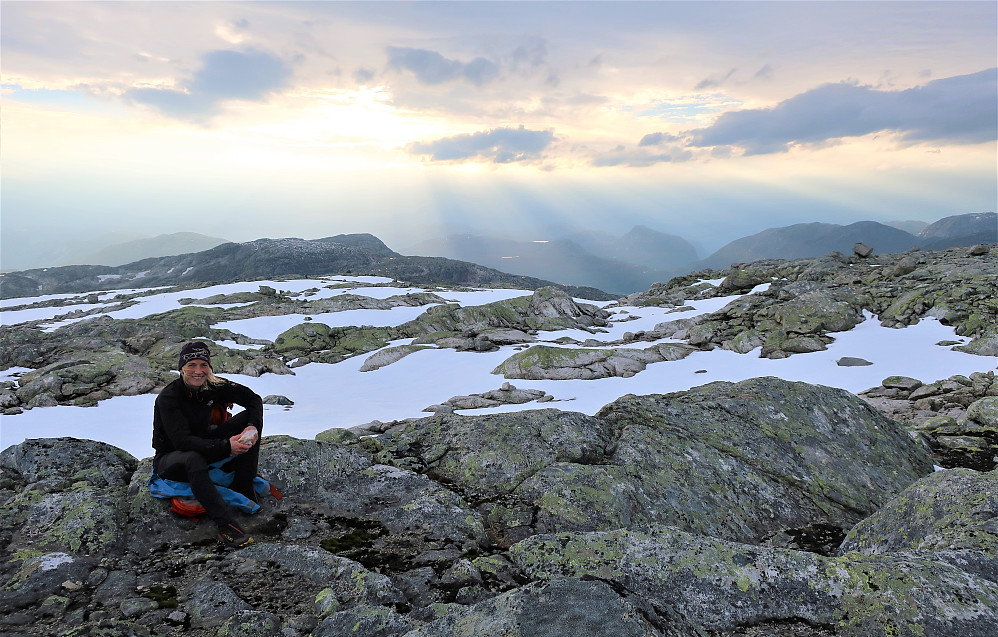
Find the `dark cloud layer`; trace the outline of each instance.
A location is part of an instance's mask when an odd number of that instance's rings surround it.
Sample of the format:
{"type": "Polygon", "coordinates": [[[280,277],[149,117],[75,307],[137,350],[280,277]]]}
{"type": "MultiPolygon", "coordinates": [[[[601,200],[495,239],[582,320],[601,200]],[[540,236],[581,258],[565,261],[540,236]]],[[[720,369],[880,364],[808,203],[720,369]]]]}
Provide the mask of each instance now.
{"type": "Polygon", "coordinates": [[[886,91],[845,83],[825,85],[790,98],[772,108],[736,111],[722,114],[713,125],[690,132],[693,146],[739,146],[749,155],[785,152],[793,145],[822,144],[842,137],[855,137],[883,131],[896,131],[905,142],[937,141],[951,143],[980,143],[998,139],[998,69],[989,69],[977,73],[932,81],[923,86],[900,91],[886,91]]]}
{"type": "Polygon", "coordinates": [[[126,92],[125,97],[129,100],[154,106],[166,115],[182,119],[201,120],[217,112],[220,102],[234,99],[255,101],[286,85],[291,75],[291,69],[280,59],[265,52],[254,50],[243,51],[219,50],[208,53],[203,57],[202,66],[188,81],[181,84],[180,89],[133,89],[126,92]]]}
{"type": "Polygon", "coordinates": [[[431,50],[399,47],[387,47],[389,67],[412,72],[420,83],[432,85],[463,79],[480,86],[496,78],[499,73],[499,65],[483,57],[474,58],[471,62],[465,63],[447,58],[437,52],[431,50]]]}
{"type": "Polygon", "coordinates": [[[541,154],[554,140],[553,130],[539,131],[529,130],[521,126],[517,128],[500,128],[482,132],[452,136],[429,142],[416,142],[406,146],[406,151],[413,155],[426,156],[430,161],[447,162],[459,162],[485,160],[494,163],[505,163],[535,161],[541,158],[541,154]]]}

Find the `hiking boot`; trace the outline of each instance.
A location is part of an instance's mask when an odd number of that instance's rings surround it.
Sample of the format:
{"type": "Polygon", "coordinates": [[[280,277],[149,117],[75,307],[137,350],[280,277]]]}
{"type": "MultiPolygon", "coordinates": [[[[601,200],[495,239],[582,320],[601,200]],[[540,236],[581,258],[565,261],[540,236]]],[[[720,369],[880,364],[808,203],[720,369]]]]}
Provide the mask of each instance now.
{"type": "Polygon", "coordinates": [[[219,530],[217,536],[220,541],[228,547],[237,548],[241,548],[254,542],[254,539],[232,524],[228,524],[223,526],[218,526],[219,530]]]}

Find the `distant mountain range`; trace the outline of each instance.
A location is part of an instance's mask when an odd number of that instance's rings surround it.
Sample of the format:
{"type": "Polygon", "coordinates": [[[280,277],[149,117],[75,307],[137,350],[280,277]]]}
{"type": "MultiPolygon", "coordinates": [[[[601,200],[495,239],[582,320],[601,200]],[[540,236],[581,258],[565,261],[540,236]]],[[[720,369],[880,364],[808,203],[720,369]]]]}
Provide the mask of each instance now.
{"type": "Polygon", "coordinates": [[[803,258],[820,256],[835,251],[851,254],[852,246],[860,241],[880,253],[902,252],[914,247],[937,249],[998,242],[998,213],[987,212],[950,216],[926,226],[916,235],[882,223],[867,221],[844,225],[821,223],[807,223],[768,229],[756,234],[733,241],[700,262],[693,269],[724,268],[734,263],[773,258],[803,258]]]}
{"type": "Polygon", "coordinates": [[[535,276],[568,284],[592,286],[615,293],[631,293],[644,290],[655,283],[696,270],[726,268],[735,263],[774,258],[792,259],[822,256],[834,251],[850,254],[855,243],[862,242],[880,253],[904,252],[915,246],[936,249],[998,242],[998,215],[989,212],[951,216],[931,224],[913,221],[890,224],[866,221],[845,225],[826,223],[805,223],[770,229],[731,242],[704,259],[698,261],[695,247],[685,239],[640,226],[619,237],[607,233],[575,231],[563,238],[546,241],[521,241],[470,234],[455,235],[421,242],[405,250],[409,254],[438,255],[476,263],[507,272],[535,276]]]}
{"type": "Polygon", "coordinates": [[[512,275],[472,263],[437,257],[410,257],[396,253],[374,236],[367,234],[351,234],[312,240],[294,239],[262,239],[245,243],[226,243],[204,251],[176,256],[154,257],[119,266],[81,265],[28,270],[0,275],[0,298],[105,290],[217,282],[287,276],[304,276],[334,273],[384,276],[411,283],[476,286],[492,285],[534,289],[554,284],[575,296],[597,300],[611,300],[613,296],[592,287],[567,286],[532,277],[512,275]]]}
{"type": "MultiPolygon", "coordinates": [[[[987,212],[951,216],[924,227],[916,234],[878,222],[867,221],[850,224],[806,223],[770,229],[733,241],[699,262],[694,248],[687,240],[638,225],[622,237],[596,232],[574,231],[566,237],[534,241],[521,241],[468,234],[421,242],[407,251],[431,256],[403,256],[370,234],[339,235],[320,239],[262,239],[245,243],[224,243],[213,248],[172,256],[155,256],[120,265],[84,265],[28,270],[0,275],[0,298],[93,290],[216,282],[296,275],[349,274],[382,275],[417,284],[476,285],[504,285],[533,289],[554,283],[575,296],[592,299],[608,299],[648,289],[654,283],[697,270],[726,268],[732,264],[772,258],[792,259],[821,256],[836,251],[850,254],[854,244],[861,241],[879,253],[904,252],[913,247],[937,249],[998,242],[998,214],[987,212]]],[[[158,238],[162,246],[181,246],[186,242],[217,241],[191,232],[158,238]]],[[[109,254],[124,255],[133,247],[149,244],[130,242],[113,248],[109,254]]]]}
{"type": "Polygon", "coordinates": [[[575,233],[569,238],[533,241],[521,241],[468,234],[456,235],[424,241],[406,250],[410,254],[435,255],[472,262],[514,274],[531,275],[568,284],[592,286],[617,293],[640,291],[661,280],[672,270],[696,262],[697,256],[695,248],[683,238],[658,232],[643,226],[637,226],[621,237],[600,233],[575,233]]]}
{"type": "Polygon", "coordinates": [[[184,254],[203,251],[228,242],[227,239],[213,237],[191,232],[181,232],[148,238],[143,238],[112,245],[79,257],[71,257],[71,263],[117,266],[149,258],[184,254]]]}

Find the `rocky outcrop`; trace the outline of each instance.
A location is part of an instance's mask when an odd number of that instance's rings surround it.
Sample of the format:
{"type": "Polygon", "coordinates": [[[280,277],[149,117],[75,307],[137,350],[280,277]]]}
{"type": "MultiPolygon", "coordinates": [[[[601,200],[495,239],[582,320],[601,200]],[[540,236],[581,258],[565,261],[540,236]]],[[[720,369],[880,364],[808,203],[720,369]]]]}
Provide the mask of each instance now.
{"type": "Polygon", "coordinates": [[[998,584],[998,472],[982,472],[961,468],[934,472],[911,485],[872,515],[852,528],[839,549],[839,554],[858,552],[869,555],[892,553],[903,551],[930,551],[934,552],[957,551],[981,552],[989,556],[993,565],[989,576],[998,584]]]}
{"type": "Polygon", "coordinates": [[[896,556],[848,556],[832,559],[808,553],[747,546],[690,534],[670,527],[656,526],[644,531],[622,530],[595,533],[543,535],[530,538],[509,549],[511,560],[531,578],[544,581],[558,578],[597,579],[647,603],[644,614],[654,626],[668,627],[673,635],[791,634],[796,635],[963,635],[985,637],[998,628],[998,585],[935,560],[896,556]]]}
{"type": "Polygon", "coordinates": [[[555,398],[542,390],[520,389],[505,381],[500,388],[479,394],[453,397],[442,403],[428,407],[422,411],[441,413],[451,413],[455,410],[476,409],[497,407],[502,405],[523,404],[534,401],[541,402],[550,402],[555,398]]]}
{"type": "Polygon", "coordinates": [[[935,462],[946,468],[965,467],[987,471],[998,467],[998,383],[993,372],[974,372],[969,377],[960,375],[926,384],[917,379],[897,376],[884,379],[881,386],[866,390],[858,395],[892,418],[897,419],[924,438],[934,454],[935,462]]]}
{"type": "MultiPolygon", "coordinates": [[[[20,366],[32,369],[20,377],[16,392],[17,402],[6,406],[4,413],[15,414],[21,409],[62,404],[89,406],[112,396],[144,394],[155,391],[175,378],[177,355],[183,343],[194,338],[252,344],[253,339],[211,326],[224,318],[225,310],[190,306],[140,319],[115,320],[108,316],[89,317],[46,333],[34,323],[0,327],[5,346],[0,352],[0,367],[20,366]]],[[[241,374],[258,376],[264,373],[291,374],[291,370],[278,358],[263,350],[230,348],[213,342],[211,346],[213,369],[220,374],[241,374]]]]}
{"type": "Polygon", "coordinates": [[[107,444],[72,439],[30,440],[0,453],[0,630],[9,635],[102,634],[455,636],[462,635],[807,635],[991,635],[998,627],[998,585],[987,569],[998,534],[989,475],[966,470],[933,474],[925,450],[898,426],[846,392],[771,379],[716,384],[676,394],[620,398],[594,417],[551,409],[485,416],[447,414],[387,424],[379,435],[301,440],[284,436],[264,437],[260,471],[282,490],[284,500],[266,499],[261,513],[242,519],[257,541],[239,552],[218,551],[210,526],[169,514],[168,503],[148,496],[149,459],[139,461],[107,444]],[[831,527],[850,534],[838,556],[838,540],[815,544],[813,529],[831,527]]]}
{"type": "Polygon", "coordinates": [[[545,379],[550,380],[583,379],[587,380],[611,377],[628,378],[645,369],[648,364],[665,361],[679,360],[697,350],[686,345],[669,343],[656,345],[644,349],[630,348],[598,349],[582,348],[567,348],[544,345],[533,346],[526,350],[515,354],[494,369],[492,373],[500,374],[509,379],[545,379]]]}
{"type": "MultiPolygon", "coordinates": [[[[825,349],[833,340],[832,333],[850,329],[864,319],[864,310],[878,317],[885,327],[905,327],[929,316],[955,328],[957,334],[972,340],[957,349],[984,356],[998,355],[998,310],[991,301],[993,282],[998,273],[998,251],[975,251],[962,248],[943,251],[845,257],[840,252],[813,259],[755,261],[750,264],[736,264],[725,270],[705,270],[656,285],[644,293],[629,296],[622,302],[634,305],[682,305],[687,300],[746,293],[758,285],[771,282],[767,289],[741,297],[723,308],[704,317],[682,334],[691,344],[704,349],[720,347],[745,354],[759,347],[761,357],[777,358],[825,349]],[[724,277],[716,287],[702,281],[724,277]]],[[[644,341],[661,337],[657,329],[644,337],[644,341]]]]}
{"type": "Polygon", "coordinates": [[[478,306],[462,307],[455,304],[434,305],[414,320],[392,328],[344,327],[331,328],[319,323],[301,324],[281,334],[274,342],[274,351],[285,360],[296,360],[293,366],[314,362],[335,363],[351,356],[385,348],[392,340],[413,339],[410,344],[387,348],[370,357],[362,367],[362,371],[373,371],[428,346],[451,348],[461,351],[492,351],[503,345],[534,342],[537,331],[568,329],[594,329],[607,325],[608,313],[592,305],[577,302],[560,289],[543,288],[530,295],[478,306]]]}

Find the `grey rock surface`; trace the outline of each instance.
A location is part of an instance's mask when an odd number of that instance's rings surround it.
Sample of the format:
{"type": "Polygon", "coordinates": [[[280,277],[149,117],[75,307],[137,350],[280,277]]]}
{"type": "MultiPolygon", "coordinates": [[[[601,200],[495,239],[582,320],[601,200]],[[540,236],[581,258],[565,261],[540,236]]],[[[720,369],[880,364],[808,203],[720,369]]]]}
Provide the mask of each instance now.
{"type": "MultiPolygon", "coordinates": [[[[622,397],[593,416],[550,409],[480,416],[446,415],[369,425],[382,433],[303,440],[280,435],[264,437],[259,471],[280,489],[284,499],[265,498],[261,512],[239,518],[256,542],[239,551],[221,549],[210,526],[170,514],[168,501],[151,498],[147,488],[152,459],[136,459],[105,444],[69,438],[26,442],[0,453],[0,632],[15,635],[410,635],[538,635],[647,636],[793,635],[839,637],[866,635],[993,635],[998,608],[992,475],[966,470],[933,473],[927,449],[900,426],[847,392],[764,377],[740,383],[715,383],[681,393],[622,397]]],[[[951,381],[969,389],[986,384],[977,377],[951,381]]],[[[513,394],[517,388],[506,384],[495,391],[513,394]]]]}

